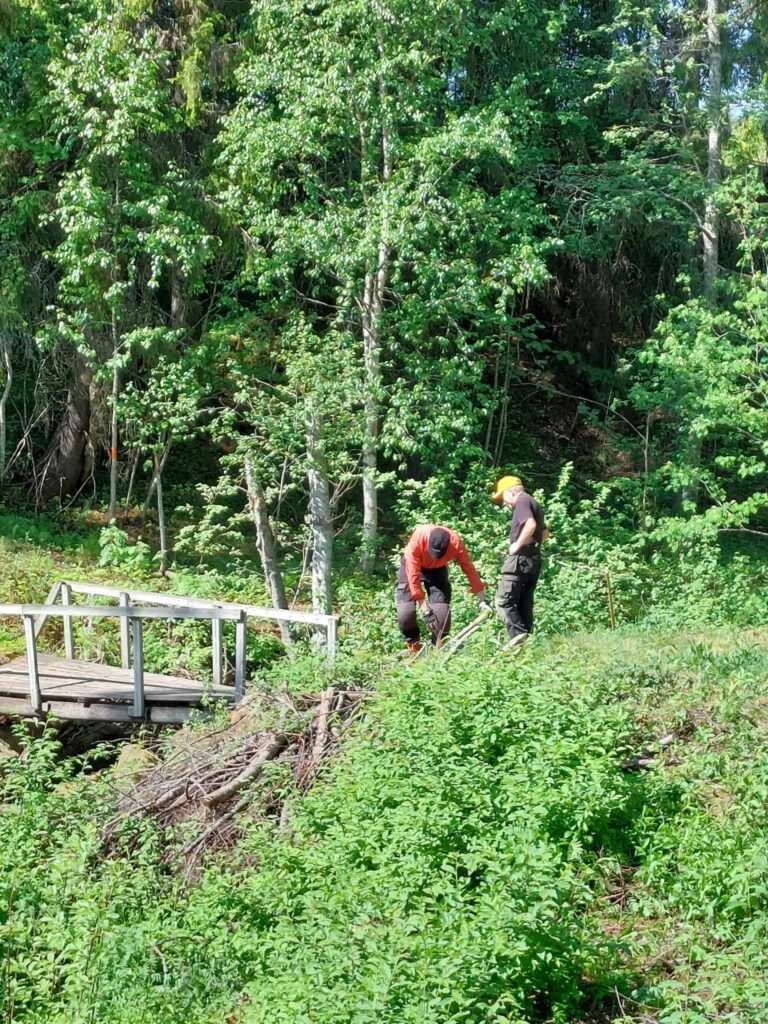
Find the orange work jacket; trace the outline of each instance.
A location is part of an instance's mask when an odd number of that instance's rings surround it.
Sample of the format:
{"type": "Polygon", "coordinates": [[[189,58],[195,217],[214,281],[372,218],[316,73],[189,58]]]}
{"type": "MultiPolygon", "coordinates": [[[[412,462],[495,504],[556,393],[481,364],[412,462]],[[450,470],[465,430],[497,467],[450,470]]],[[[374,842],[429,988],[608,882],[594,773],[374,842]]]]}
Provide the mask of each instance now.
{"type": "Polygon", "coordinates": [[[486,588],[472,562],[462,538],[457,532],[445,527],[440,527],[433,524],[417,527],[413,532],[404,551],[405,568],[411,600],[420,602],[426,600],[420,578],[422,569],[435,569],[440,568],[456,560],[467,578],[472,593],[478,593],[486,588]],[[436,560],[429,555],[428,546],[431,531],[437,528],[445,529],[451,535],[445,554],[436,560]]]}

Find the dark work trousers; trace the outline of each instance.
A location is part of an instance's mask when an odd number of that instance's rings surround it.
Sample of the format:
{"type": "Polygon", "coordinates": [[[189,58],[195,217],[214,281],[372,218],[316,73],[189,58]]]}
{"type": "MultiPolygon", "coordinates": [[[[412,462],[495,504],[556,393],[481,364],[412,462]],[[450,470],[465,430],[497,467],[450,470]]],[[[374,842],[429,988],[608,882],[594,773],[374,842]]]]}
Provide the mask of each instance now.
{"type": "MultiPolygon", "coordinates": [[[[433,612],[433,624],[428,624],[433,644],[447,636],[450,628],[451,615],[450,610],[451,588],[447,566],[435,569],[422,569],[420,577],[421,583],[433,612]]],[[[396,604],[398,625],[401,632],[408,642],[416,642],[421,638],[417,613],[417,604],[411,598],[405,571],[404,559],[401,559],[396,592],[396,604]]]]}
{"type": "Polygon", "coordinates": [[[521,554],[509,556],[502,568],[501,576],[496,595],[496,609],[506,628],[510,639],[522,634],[532,633],[533,627],[533,614],[534,594],[541,570],[541,553],[536,549],[534,555],[521,554]]]}

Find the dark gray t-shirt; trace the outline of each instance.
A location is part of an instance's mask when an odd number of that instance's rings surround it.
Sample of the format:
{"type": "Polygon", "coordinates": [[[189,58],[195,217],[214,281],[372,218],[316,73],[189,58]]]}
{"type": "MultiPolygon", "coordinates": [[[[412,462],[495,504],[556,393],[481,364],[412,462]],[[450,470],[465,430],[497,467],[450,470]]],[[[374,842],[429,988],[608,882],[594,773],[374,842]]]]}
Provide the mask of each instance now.
{"type": "Polygon", "coordinates": [[[518,499],[515,506],[510,531],[510,544],[516,542],[526,521],[532,517],[536,520],[536,529],[532,541],[522,551],[528,550],[534,544],[540,545],[543,539],[543,534],[545,527],[544,513],[540,504],[527,493],[523,492],[518,499]]]}

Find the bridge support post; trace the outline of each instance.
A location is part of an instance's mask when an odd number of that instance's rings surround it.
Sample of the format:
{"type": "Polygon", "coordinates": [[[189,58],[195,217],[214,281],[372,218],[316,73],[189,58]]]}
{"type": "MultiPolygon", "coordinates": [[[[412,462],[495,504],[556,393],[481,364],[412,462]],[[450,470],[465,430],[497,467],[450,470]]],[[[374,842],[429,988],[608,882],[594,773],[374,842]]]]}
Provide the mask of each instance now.
{"type": "MultiPolygon", "coordinates": [[[[65,655],[67,659],[74,660],[74,638],[73,619],[66,616],[63,620],[63,626],[65,650],[65,655]]],[[[61,586],[61,593],[62,605],[66,607],[72,605],[72,589],[68,583],[63,582],[61,586]]]]}
{"type": "Polygon", "coordinates": [[[242,611],[239,618],[236,623],[235,695],[239,700],[244,696],[245,692],[246,658],[247,636],[247,616],[245,611],[242,611]]]}
{"type": "MultiPolygon", "coordinates": [[[[127,615],[120,618],[120,637],[121,665],[123,669],[130,669],[131,665],[130,644],[130,621],[127,615]]],[[[119,596],[119,607],[127,609],[130,603],[130,595],[126,592],[121,592],[119,596]]]]}
{"type": "Polygon", "coordinates": [[[134,685],[134,700],[133,717],[143,719],[145,714],[144,669],[143,659],[144,655],[143,646],[143,624],[141,618],[131,618],[131,624],[133,639],[133,663],[134,685]]]}
{"type": "Polygon", "coordinates": [[[26,650],[30,684],[30,701],[33,712],[37,716],[42,716],[42,700],[41,695],[35,633],[35,622],[33,616],[25,615],[23,619],[26,644],[26,650]]]}
{"type": "Polygon", "coordinates": [[[213,684],[217,686],[222,685],[223,679],[223,654],[222,631],[222,620],[213,617],[212,622],[212,654],[213,684]]]}
{"type": "Polygon", "coordinates": [[[332,616],[327,620],[326,631],[326,651],[328,663],[332,665],[335,661],[336,653],[338,629],[338,621],[336,617],[332,616]]]}

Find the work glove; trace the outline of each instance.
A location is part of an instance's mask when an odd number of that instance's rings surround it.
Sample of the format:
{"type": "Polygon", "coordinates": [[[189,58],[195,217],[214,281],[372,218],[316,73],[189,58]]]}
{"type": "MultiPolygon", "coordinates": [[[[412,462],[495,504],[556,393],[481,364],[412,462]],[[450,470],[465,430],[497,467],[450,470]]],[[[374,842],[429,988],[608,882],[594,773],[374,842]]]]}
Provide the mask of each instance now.
{"type": "Polygon", "coordinates": [[[434,613],[429,603],[425,600],[421,606],[424,621],[430,631],[434,631],[437,621],[434,613]]]}
{"type": "Polygon", "coordinates": [[[480,608],[482,612],[487,612],[492,610],[490,605],[487,599],[486,592],[483,590],[477,594],[479,600],[480,608]]]}

